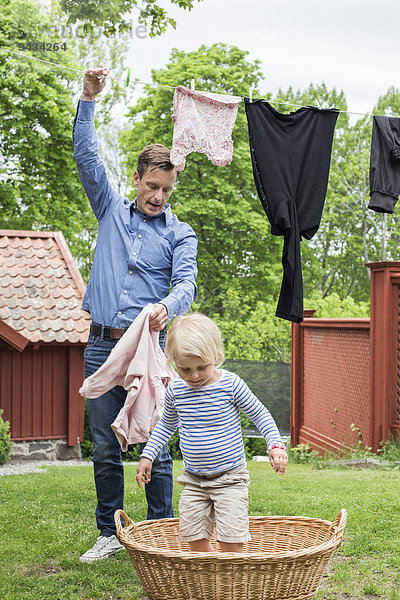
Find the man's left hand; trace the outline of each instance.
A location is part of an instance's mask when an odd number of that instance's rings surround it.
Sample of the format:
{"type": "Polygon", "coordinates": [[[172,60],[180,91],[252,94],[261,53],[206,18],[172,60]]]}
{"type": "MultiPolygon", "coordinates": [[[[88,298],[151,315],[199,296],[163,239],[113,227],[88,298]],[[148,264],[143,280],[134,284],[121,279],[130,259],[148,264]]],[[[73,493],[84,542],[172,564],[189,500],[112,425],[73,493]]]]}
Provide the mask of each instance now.
{"type": "Polygon", "coordinates": [[[150,315],[149,319],[149,323],[150,329],[154,329],[156,331],[160,331],[164,329],[167,324],[168,320],[168,314],[166,309],[164,305],[160,303],[156,303],[158,304],[154,304],[154,311],[150,315]]]}

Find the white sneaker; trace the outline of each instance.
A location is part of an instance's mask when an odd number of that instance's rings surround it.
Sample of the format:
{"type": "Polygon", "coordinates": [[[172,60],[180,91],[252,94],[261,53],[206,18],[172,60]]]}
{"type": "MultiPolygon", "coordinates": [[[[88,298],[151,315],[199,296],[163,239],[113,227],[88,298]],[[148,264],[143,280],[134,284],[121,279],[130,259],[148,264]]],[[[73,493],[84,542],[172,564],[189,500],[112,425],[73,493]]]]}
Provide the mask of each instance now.
{"type": "Polygon", "coordinates": [[[116,536],[114,535],[107,537],[100,535],[97,539],[93,547],[86,552],[80,557],[80,561],[88,563],[104,559],[123,549],[125,547],[120,544],[116,536]]]}

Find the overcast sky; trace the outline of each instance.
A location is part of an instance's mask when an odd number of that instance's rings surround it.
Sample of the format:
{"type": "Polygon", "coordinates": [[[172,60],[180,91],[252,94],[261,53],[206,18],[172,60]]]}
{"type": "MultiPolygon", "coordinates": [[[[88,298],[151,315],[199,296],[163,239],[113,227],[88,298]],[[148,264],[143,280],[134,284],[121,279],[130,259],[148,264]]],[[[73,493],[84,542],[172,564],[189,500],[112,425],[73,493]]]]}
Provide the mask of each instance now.
{"type": "Polygon", "coordinates": [[[400,55],[399,48],[400,0],[337,0],[329,2],[325,0],[204,0],[196,4],[191,12],[175,7],[166,0],[161,2],[177,22],[176,30],[170,29],[162,37],[141,39],[133,35],[127,63],[136,77],[145,82],[151,82],[151,69],[165,66],[172,48],[189,51],[196,50],[203,44],[210,45],[217,42],[227,43],[248,51],[250,60],[260,59],[265,78],[260,90],[276,92],[280,86],[285,90],[288,86],[303,89],[311,83],[318,84],[325,82],[329,88],[344,89],[349,111],[370,113],[378,99],[392,85],[400,88],[400,55]]]}

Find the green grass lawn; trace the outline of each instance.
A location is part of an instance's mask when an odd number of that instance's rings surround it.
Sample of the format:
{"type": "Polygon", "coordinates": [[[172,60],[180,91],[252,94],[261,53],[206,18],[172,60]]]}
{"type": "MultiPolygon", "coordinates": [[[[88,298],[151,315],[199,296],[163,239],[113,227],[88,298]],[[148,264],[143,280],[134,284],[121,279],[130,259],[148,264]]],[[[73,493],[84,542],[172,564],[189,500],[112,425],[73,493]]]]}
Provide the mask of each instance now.
{"type": "MultiPolygon", "coordinates": [[[[144,594],[127,552],[123,551],[111,558],[91,565],[79,563],[79,556],[91,546],[98,534],[94,520],[95,498],[92,468],[84,467],[50,467],[45,472],[0,477],[1,518],[0,523],[0,600],[143,600],[144,594]]],[[[390,600],[400,600],[400,472],[392,469],[361,470],[328,469],[319,471],[308,466],[290,463],[285,477],[277,476],[267,463],[248,462],[252,481],[250,489],[250,514],[301,515],[333,520],[341,508],[347,508],[348,518],[343,544],[334,557],[317,596],[317,600],[341,600],[386,598],[390,600]]],[[[146,514],[145,494],[135,486],[135,465],[127,465],[125,509],[131,520],[142,521],[146,514]]],[[[177,514],[180,485],[175,485],[174,506],[177,514]]],[[[181,472],[181,463],[175,460],[175,475],[181,472]]]]}

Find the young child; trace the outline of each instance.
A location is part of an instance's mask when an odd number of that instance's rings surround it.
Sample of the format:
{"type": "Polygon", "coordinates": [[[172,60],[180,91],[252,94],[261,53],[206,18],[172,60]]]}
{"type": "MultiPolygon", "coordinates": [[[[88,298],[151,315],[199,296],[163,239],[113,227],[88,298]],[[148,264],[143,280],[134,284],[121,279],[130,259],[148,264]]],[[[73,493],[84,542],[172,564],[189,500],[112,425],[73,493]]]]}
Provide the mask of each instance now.
{"type": "Polygon", "coordinates": [[[183,486],[179,507],[180,538],[189,543],[192,551],[214,551],[210,541],[215,521],[216,525],[216,537],[223,552],[243,552],[243,542],[250,540],[248,520],[248,488],[250,481],[247,469],[240,420],[240,408],[248,415],[267,441],[271,467],[283,475],[287,466],[288,456],[274,420],[264,405],[259,401],[240,377],[229,371],[217,368],[224,362],[221,334],[215,322],[201,313],[191,313],[174,319],[167,335],[166,352],[169,363],[174,362],[179,376],[172,381],[166,391],[164,411],[141,455],[136,478],[139,487],[151,480],[152,462],[160,450],[178,427],[184,466],[183,475],[176,480],[183,486]]]}

